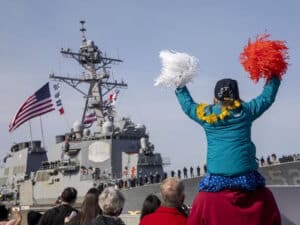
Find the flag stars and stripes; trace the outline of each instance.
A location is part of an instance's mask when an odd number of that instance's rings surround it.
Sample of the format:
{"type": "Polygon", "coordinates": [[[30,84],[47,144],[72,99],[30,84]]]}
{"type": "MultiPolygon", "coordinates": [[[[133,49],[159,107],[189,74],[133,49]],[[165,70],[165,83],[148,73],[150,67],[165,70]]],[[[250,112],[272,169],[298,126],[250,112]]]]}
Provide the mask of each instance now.
{"type": "Polygon", "coordinates": [[[52,102],[49,86],[49,83],[46,83],[46,84],[26,100],[21,106],[10,122],[9,127],[9,131],[11,132],[27,121],[35,117],[40,116],[47,113],[52,111],[55,110],[54,106],[52,102]]]}

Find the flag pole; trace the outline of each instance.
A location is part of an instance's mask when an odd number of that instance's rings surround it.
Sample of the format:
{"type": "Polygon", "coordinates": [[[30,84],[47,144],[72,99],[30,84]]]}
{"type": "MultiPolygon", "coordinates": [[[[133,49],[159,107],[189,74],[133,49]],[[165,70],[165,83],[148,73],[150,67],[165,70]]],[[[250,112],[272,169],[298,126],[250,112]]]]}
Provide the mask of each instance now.
{"type": "Polygon", "coordinates": [[[43,145],[44,149],[46,149],[45,141],[43,127],[41,116],[39,117],[40,119],[40,124],[42,137],[43,145]]]}
{"type": "Polygon", "coordinates": [[[33,144],[32,133],[31,120],[29,120],[29,127],[30,133],[31,147],[32,149],[30,150],[33,150],[33,144]]]}

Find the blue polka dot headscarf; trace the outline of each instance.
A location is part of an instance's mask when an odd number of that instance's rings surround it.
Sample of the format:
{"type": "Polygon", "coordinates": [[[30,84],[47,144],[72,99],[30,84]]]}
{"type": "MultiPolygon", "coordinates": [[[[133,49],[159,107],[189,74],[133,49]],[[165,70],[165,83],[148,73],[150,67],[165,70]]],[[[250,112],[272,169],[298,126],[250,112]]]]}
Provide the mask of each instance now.
{"type": "Polygon", "coordinates": [[[263,176],[258,172],[257,171],[253,171],[246,174],[238,176],[227,176],[208,174],[201,180],[198,186],[198,191],[217,192],[226,189],[240,189],[245,190],[254,191],[259,187],[265,186],[265,180],[263,176]]]}

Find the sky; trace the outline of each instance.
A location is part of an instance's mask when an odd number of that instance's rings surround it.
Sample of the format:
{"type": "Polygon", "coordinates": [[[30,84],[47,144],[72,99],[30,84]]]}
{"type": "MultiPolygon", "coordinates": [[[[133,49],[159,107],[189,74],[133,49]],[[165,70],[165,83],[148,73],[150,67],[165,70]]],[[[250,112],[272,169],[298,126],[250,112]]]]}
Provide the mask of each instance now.
{"type": "MultiPolygon", "coordinates": [[[[199,58],[199,70],[194,82],[188,85],[195,102],[212,102],[214,86],[217,80],[229,77],[238,80],[241,98],[247,102],[261,93],[264,81],[254,84],[239,62],[239,56],[249,39],[266,32],[271,34],[271,39],[285,40],[289,48],[289,67],[281,85],[275,104],[260,118],[253,123],[252,138],[257,148],[257,157],[266,156],[275,153],[279,156],[286,154],[299,153],[299,140],[300,129],[298,115],[300,108],[299,94],[300,48],[299,12],[300,4],[297,0],[284,1],[260,0],[244,1],[232,0],[222,1],[213,0],[131,1],[54,0],[50,1],[24,0],[15,1],[1,0],[0,15],[1,26],[0,35],[0,156],[6,155],[13,143],[31,140],[28,124],[24,124],[12,133],[7,132],[9,121],[23,102],[47,81],[50,73],[67,76],[80,76],[84,70],[73,61],[62,57],[59,52],[61,48],[70,48],[77,52],[81,41],[79,20],[86,19],[87,38],[95,41],[99,48],[109,56],[122,58],[124,62],[112,68],[113,79],[124,79],[128,85],[128,89],[121,90],[116,107],[120,115],[128,116],[136,123],[145,124],[156,152],[160,152],[163,157],[170,159],[171,163],[166,170],[199,165],[203,166],[206,155],[206,139],[203,129],[182,112],[174,94],[174,88],[153,87],[154,79],[160,74],[161,64],[158,56],[160,51],[166,49],[189,53],[199,58]]],[[[53,112],[42,117],[47,150],[51,155],[56,135],[68,132],[71,123],[81,118],[83,103],[82,96],[69,87],[63,84],[61,96],[66,112],[65,116],[59,116],[58,112],[53,112]]],[[[31,120],[33,139],[41,139],[39,118],[31,120]]]]}

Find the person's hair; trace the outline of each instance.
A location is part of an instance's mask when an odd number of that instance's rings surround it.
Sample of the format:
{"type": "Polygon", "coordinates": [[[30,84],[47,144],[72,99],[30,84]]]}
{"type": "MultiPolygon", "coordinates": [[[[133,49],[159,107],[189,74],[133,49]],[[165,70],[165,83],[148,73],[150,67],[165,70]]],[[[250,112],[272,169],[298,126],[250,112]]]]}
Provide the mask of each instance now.
{"type": "Polygon", "coordinates": [[[42,216],[42,214],[38,212],[31,210],[30,210],[27,215],[27,224],[30,225],[36,225],[38,224],[40,219],[42,216]]]}
{"type": "Polygon", "coordinates": [[[101,193],[99,189],[94,187],[93,187],[89,189],[87,193],[88,194],[93,193],[91,194],[97,195],[98,198],[100,194],[101,193]]]}
{"type": "Polygon", "coordinates": [[[0,205],[0,221],[4,221],[8,219],[9,211],[6,207],[5,205],[0,205]]]}
{"type": "Polygon", "coordinates": [[[141,212],[141,214],[140,219],[141,219],[145,216],[152,213],[161,205],[161,201],[160,200],[156,195],[152,194],[149,194],[144,201],[143,206],[141,212]]]}
{"type": "Polygon", "coordinates": [[[80,225],[84,225],[88,224],[95,218],[99,215],[101,211],[99,206],[98,203],[98,198],[99,194],[91,193],[87,193],[84,200],[82,204],[81,211],[80,225]]]}
{"type": "Polygon", "coordinates": [[[70,203],[74,203],[76,201],[77,195],[77,190],[75,188],[71,187],[68,187],[64,189],[61,195],[61,198],[63,202],[70,203]]]}
{"type": "Polygon", "coordinates": [[[161,184],[160,189],[164,205],[170,207],[180,207],[184,200],[184,187],[183,183],[179,179],[174,177],[172,177],[165,179],[161,184]]]}
{"type": "Polygon", "coordinates": [[[237,101],[241,103],[244,101],[240,99],[238,100],[226,100],[222,101],[215,98],[214,97],[213,104],[216,104],[220,102],[222,105],[222,106],[227,107],[234,107],[235,105],[235,101],[237,101]]]}
{"type": "Polygon", "coordinates": [[[121,213],[124,205],[125,199],[123,195],[120,191],[115,189],[112,187],[106,187],[102,192],[99,197],[99,204],[103,214],[105,215],[114,216],[119,216],[121,213]]]}

